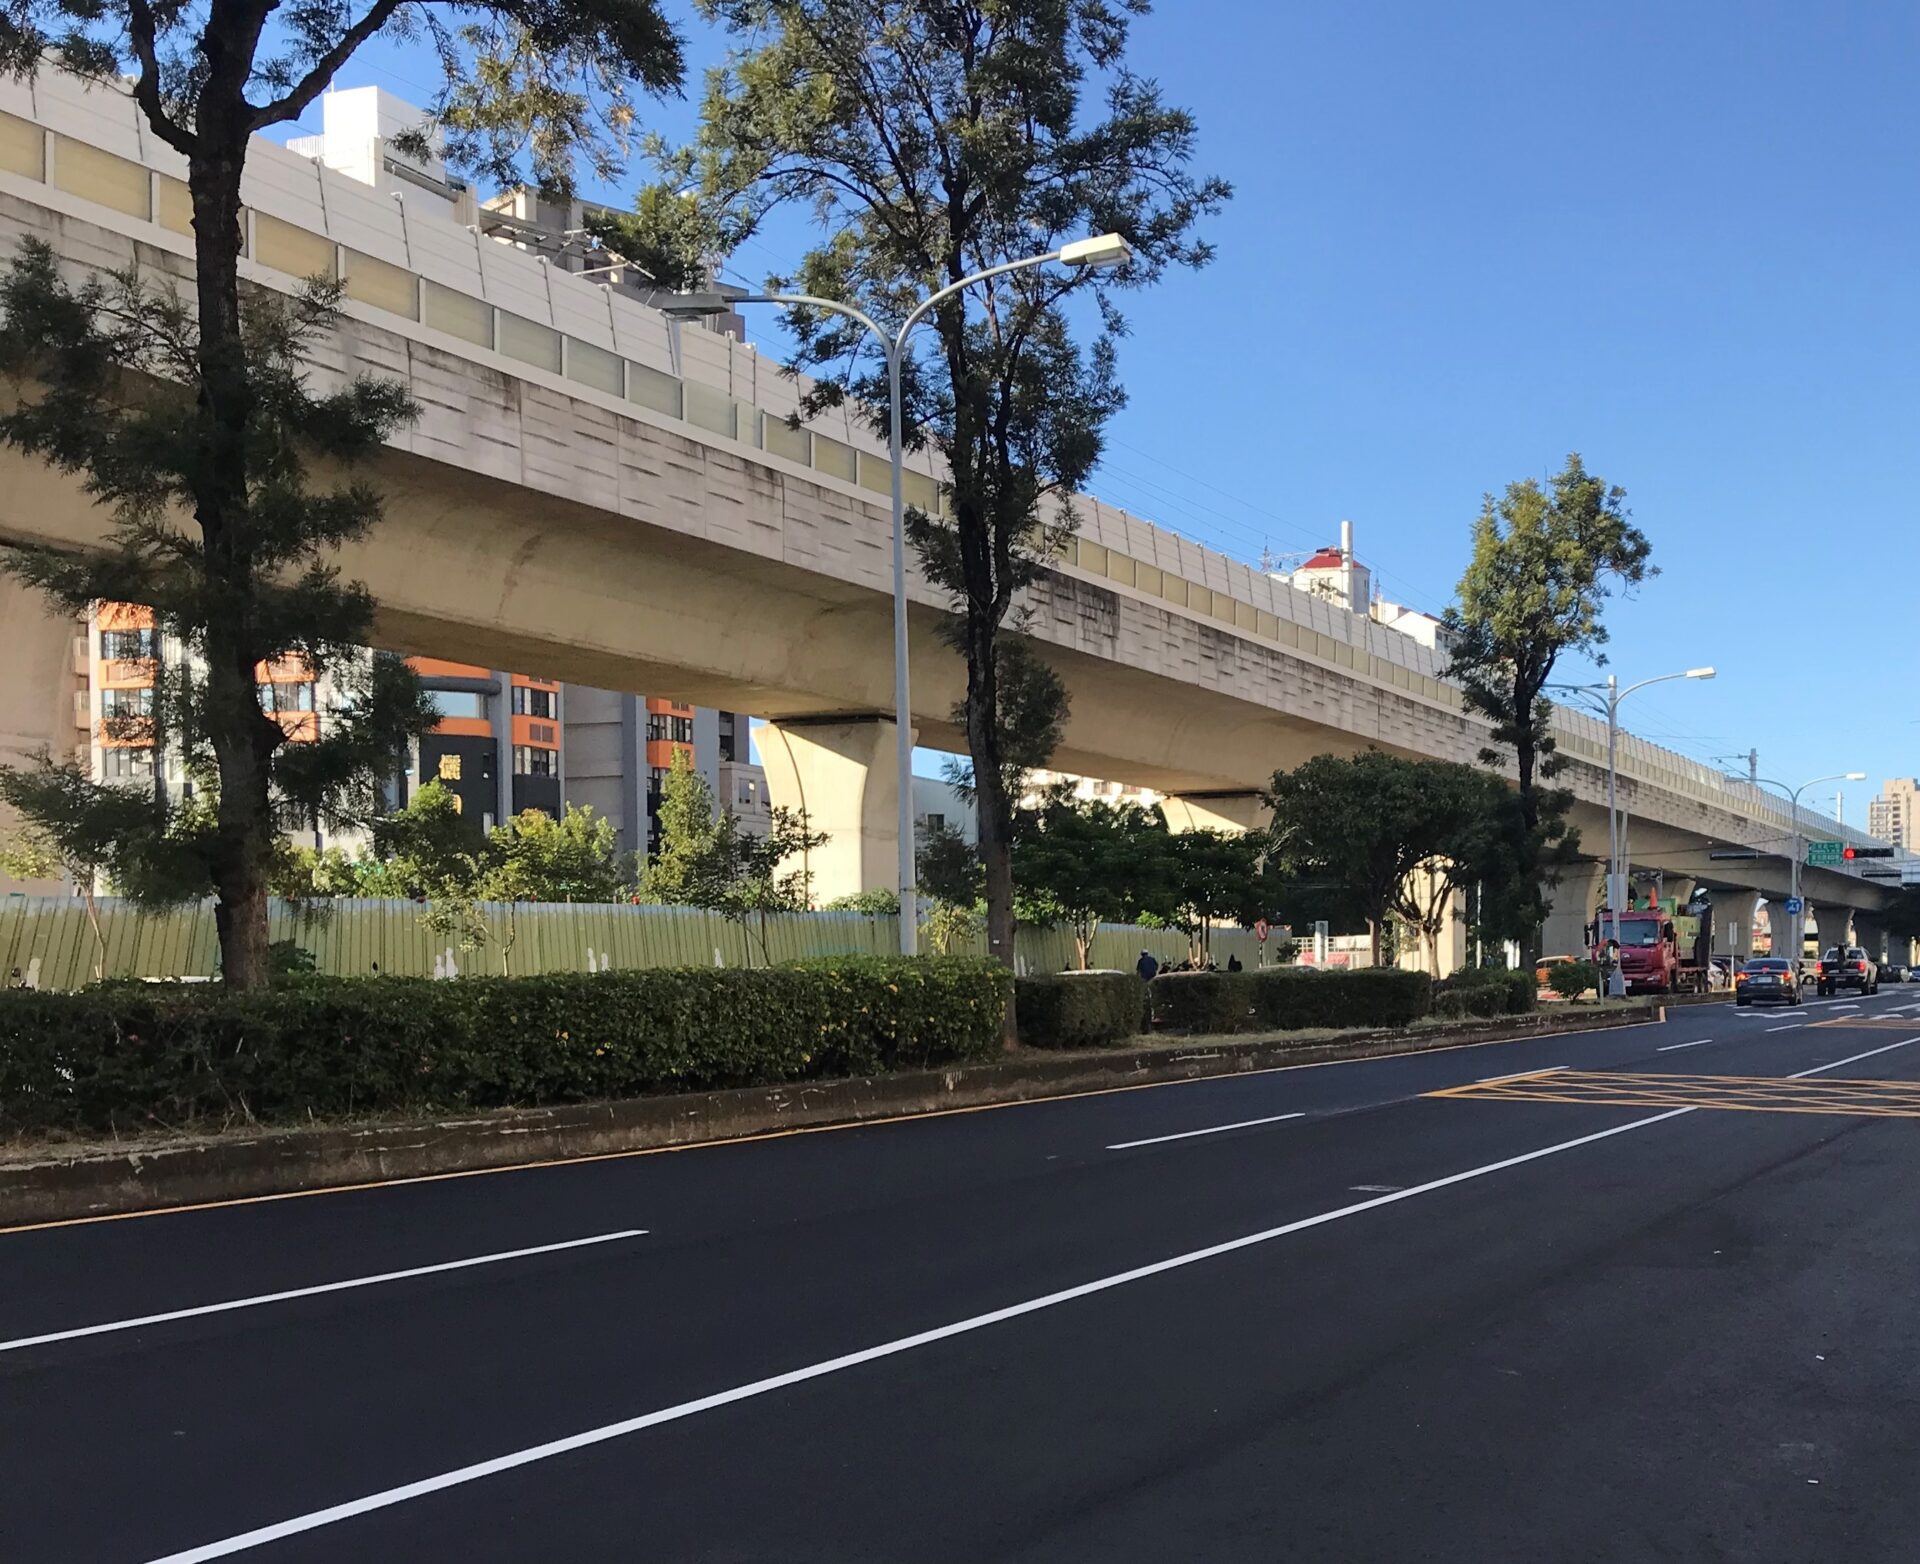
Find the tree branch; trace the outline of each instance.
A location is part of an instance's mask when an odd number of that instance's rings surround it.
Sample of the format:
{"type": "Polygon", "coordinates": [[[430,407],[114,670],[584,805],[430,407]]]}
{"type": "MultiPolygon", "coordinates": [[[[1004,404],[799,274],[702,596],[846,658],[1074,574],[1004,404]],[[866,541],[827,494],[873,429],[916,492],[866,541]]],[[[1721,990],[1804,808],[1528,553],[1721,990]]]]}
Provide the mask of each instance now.
{"type": "Polygon", "coordinates": [[[174,121],[166,110],[161,91],[161,72],[157,56],[157,35],[156,22],[148,0],[129,0],[129,34],[141,72],[132,87],[132,96],[156,134],[184,156],[193,156],[198,138],[174,121]]]}
{"type": "Polygon", "coordinates": [[[377,0],[364,16],[343,34],[333,47],[320,57],[296,86],[280,98],[252,110],[250,129],[256,131],[275,123],[298,118],[321,94],[337,73],[367,40],[380,31],[399,9],[404,0],[377,0]]]}

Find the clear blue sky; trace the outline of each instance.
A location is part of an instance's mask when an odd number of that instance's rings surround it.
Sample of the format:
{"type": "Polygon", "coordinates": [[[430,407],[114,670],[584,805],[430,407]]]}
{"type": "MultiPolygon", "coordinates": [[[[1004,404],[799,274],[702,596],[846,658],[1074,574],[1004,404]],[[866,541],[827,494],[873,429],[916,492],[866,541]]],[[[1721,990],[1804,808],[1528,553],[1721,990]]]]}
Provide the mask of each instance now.
{"type": "MultiPolygon", "coordinates": [[[[1438,611],[1452,595],[1482,491],[1553,470],[1571,449],[1626,490],[1664,574],[1608,614],[1622,681],[1711,661],[1721,677],[1636,696],[1629,725],[1703,760],[1759,746],[1763,773],[1798,782],[1828,771],[1867,770],[1846,804],[1856,822],[1881,778],[1920,770],[1912,616],[1903,603],[1914,552],[1920,418],[1920,166],[1912,119],[1920,10],[1902,0],[1539,3],[1535,0],[1312,0],[1168,0],[1137,28],[1133,62],[1201,118],[1201,166],[1233,180],[1237,199],[1213,224],[1218,262],[1130,302],[1134,328],[1121,360],[1133,401],[1116,423],[1097,494],[1246,557],[1327,543],[1348,517],[1387,594],[1438,611]]],[[[425,64],[385,50],[342,76],[424,96],[425,64]]],[[[750,280],[789,261],[800,231],[773,233],[737,258],[750,280]]],[[[691,124],[690,99],[650,113],[670,133],[691,124]]],[[[689,21],[694,65],[711,63],[718,44],[689,21]]]]}

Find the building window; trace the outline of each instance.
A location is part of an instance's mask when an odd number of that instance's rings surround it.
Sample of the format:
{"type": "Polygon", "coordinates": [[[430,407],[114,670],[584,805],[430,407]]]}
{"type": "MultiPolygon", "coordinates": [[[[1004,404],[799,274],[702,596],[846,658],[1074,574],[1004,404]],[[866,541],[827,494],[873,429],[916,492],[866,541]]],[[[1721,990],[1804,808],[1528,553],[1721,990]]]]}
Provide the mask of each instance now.
{"type": "Polygon", "coordinates": [[[427,701],[432,708],[441,718],[480,718],[484,716],[483,696],[479,692],[464,691],[434,690],[427,692],[427,701]]]}
{"type": "Polygon", "coordinates": [[[668,738],[668,718],[663,714],[650,713],[647,718],[646,737],[649,742],[662,742],[668,738]]]}
{"type": "Polygon", "coordinates": [[[750,806],[755,803],[755,785],[752,778],[742,777],[738,783],[738,804],[750,806]]]}
{"type": "Polygon", "coordinates": [[[107,720],[152,716],[154,691],[151,685],[131,688],[107,688],[102,691],[102,713],[107,720]]]}
{"type": "Polygon", "coordinates": [[[314,685],[310,682],[274,682],[261,684],[258,689],[264,710],[275,713],[308,712],[314,711],[314,685]]]}
{"type": "Polygon", "coordinates": [[[923,817],[924,827],[929,831],[943,831],[946,827],[946,818],[943,812],[928,812],[923,817]]]}
{"type": "Polygon", "coordinates": [[[556,696],[553,691],[516,684],[512,688],[512,711],[516,714],[552,719],[555,715],[556,696]]]}
{"type": "Polygon", "coordinates": [[[157,656],[156,635],[152,629],[105,630],[100,637],[102,659],[112,661],[151,660],[157,656]]]}
{"type": "Polygon", "coordinates": [[[555,751],[538,747],[522,745],[513,747],[513,771],[517,775],[549,777],[554,775],[555,751]]]}
{"type": "Polygon", "coordinates": [[[739,762],[743,757],[740,752],[735,713],[724,711],[718,713],[718,737],[719,759],[730,762],[739,762]]]}
{"type": "Polygon", "coordinates": [[[102,750],[102,773],[105,780],[150,780],[153,773],[153,752],[151,748],[142,746],[109,747],[102,750]]]}
{"type": "Polygon", "coordinates": [[[693,739],[693,721],[691,717],[673,716],[670,723],[670,734],[672,741],[680,743],[691,743],[693,739]]]}

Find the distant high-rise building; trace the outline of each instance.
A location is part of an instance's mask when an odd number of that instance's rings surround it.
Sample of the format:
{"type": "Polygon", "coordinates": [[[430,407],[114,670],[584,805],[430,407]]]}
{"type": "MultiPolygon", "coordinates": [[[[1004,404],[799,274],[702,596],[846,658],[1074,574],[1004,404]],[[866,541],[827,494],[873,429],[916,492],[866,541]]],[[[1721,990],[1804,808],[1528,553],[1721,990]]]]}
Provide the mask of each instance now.
{"type": "Polygon", "coordinates": [[[1920,850],[1920,779],[1886,779],[1879,795],[1870,801],[1868,807],[1868,831],[1871,836],[1908,850],[1920,850]]]}

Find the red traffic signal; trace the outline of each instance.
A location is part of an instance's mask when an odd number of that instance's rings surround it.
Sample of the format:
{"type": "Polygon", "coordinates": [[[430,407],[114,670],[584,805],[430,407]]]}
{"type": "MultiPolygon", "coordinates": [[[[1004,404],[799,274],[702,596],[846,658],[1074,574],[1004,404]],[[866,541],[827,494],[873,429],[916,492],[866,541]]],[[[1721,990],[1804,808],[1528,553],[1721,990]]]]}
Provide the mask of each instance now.
{"type": "Polygon", "coordinates": [[[1846,846],[1843,851],[1843,859],[1849,861],[1853,860],[1856,856],[1856,849],[1851,846],[1846,846]]]}

